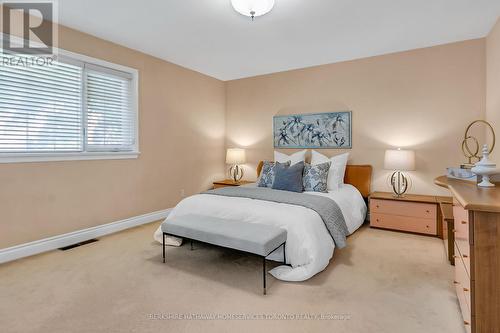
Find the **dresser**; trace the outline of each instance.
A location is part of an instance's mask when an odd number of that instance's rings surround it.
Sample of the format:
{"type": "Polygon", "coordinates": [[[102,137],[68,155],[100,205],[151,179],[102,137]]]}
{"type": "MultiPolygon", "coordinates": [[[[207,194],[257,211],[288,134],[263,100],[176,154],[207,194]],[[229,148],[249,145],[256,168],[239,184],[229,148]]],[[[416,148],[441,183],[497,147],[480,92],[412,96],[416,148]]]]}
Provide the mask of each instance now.
{"type": "Polygon", "coordinates": [[[403,197],[394,197],[392,193],[382,192],[375,192],[370,195],[370,226],[373,227],[393,230],[410,232],[434,236],[438,235],[438,219],[440,215],[437,198],[435,196],[419,195],[406,195],[403,197]]]}
{"type": "Polygon", "coordinates": [[[500,333],[500,187],[486,189],[478,188],[474,183],[453,179],[444,176],[434,179],[437,185],[448,188],[453,196],[453,207],[454,227],[452,231],[454,235],[455,278],[453,282],[462,314],[465,327],[467,332],[478,333],[500,333]]]}

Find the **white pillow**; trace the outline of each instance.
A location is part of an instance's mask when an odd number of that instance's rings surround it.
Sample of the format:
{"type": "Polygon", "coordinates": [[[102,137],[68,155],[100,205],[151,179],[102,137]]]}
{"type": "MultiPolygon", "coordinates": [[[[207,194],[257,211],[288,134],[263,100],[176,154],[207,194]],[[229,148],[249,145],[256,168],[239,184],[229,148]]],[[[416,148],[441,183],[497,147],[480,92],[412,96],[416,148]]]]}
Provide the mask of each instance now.
{"type": "Polygon", "coordinates": [[[349,155],[349,153],[346,153],[329,158],[324,155],[312,150],[311,165],[315,165],[320,164],[327,162],[331,162],[327,182],[327,190],[332,191],[339,189],[344,182],[344,177],[347,163],[349,155]]]}
{"type": "Polygon", "coordinates": [[[291,155],[287,155],[279,152],[278,151],[274,151],[274,158],[275,162],[285,163],[290,160],[291,164],[292,165],[297,164],[296,163],[305,161],[305,156],[307,152],[307,150],[303,150],[298,152],[291,155]]]}

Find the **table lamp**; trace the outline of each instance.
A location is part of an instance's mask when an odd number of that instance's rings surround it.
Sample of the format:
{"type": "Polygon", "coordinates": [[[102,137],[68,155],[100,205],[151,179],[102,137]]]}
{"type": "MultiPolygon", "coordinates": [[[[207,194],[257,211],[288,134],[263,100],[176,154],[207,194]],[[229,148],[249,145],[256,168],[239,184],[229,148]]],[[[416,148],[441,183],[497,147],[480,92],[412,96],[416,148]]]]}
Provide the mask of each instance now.
{"type": "Polygon", "coordinates": [[[235,148],[227,149],[226,160],[226,164],[230,164],[231,166],[229,170],[229,173],[235,182],[237,182],[241,180],[243,176],[244,172],[240,164],[244,164],[246,161],[246,155],[244,149],[235,148]]]}
{"type": "Polygon", "coordinates": [[[396,150],[386,150],[385,153],[384,164],[384,168],[390,170],[394,170],[394,171],[390,178],[390,182],[395,196],[398,197],[403,197],[406,192],[409,188],[410,182],[409,176],[403,173],[403,171],[411,171],[415,170],[415,152],[411,150],[403,150],[399,148],[396,150]]]}

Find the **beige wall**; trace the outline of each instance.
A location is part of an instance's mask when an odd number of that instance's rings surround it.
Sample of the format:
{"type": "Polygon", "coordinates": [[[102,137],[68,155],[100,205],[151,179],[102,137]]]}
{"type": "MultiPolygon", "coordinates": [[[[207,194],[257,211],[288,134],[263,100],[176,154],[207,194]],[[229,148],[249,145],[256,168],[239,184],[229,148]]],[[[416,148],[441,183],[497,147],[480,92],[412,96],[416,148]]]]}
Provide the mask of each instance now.
{"type": "Polygon", "coordinates": [[[78,161],[12,164],[0,164],[0,249],[14,245],[172,207],[181,199],[181,189],[188,195],[208,188],[213,180],[224,176],[225,87],[223,82],[180,67],[158,59],[61,26],[59,33],[61,48],[138,69],[139,73],[140,158],[129,160],[78,161]]]}
{"type": "MultiPolygon", "coordinates": [[[[470,121],[484,117],[485,103],[485,40],[481,39],[358,60],[291,71],[228,82],[226,86],[226,146],[239,146],[248,148],[249,167],[248,178],[256,177],[251,170],[259,159],[273,159],[272,116],[278,114],[285,114],[353,110],[353,146],[350,163],[374,165],[373,190],[388,190],[386,183],[387,171],[383,170],[384,150],[391,147],[415,148],[417,157],[417,171],[411,173],[414,181],[412,192],[427,194],[447,192],[433,185],[433,177],[444,174],[446,167],[460,164],[463,160],[460,145],[465,128],[470,121]]],[[[321,151],[330,156],[341,152],[334,150],[321,151]]],[[[296,150],[283,150],[290,153],[296,150]]]]}
{"type": "Polygon", "coordinates": [[[486,76],[487,80],[486,89],[486,96],[487,100],[486,107],[486,118],[493,126],[497,136],[497,145],[492,155],[492,158],[500,168],[500,20],[498,20],[496,24],[486,39],[486,66],[487,72],[486,76]]]}

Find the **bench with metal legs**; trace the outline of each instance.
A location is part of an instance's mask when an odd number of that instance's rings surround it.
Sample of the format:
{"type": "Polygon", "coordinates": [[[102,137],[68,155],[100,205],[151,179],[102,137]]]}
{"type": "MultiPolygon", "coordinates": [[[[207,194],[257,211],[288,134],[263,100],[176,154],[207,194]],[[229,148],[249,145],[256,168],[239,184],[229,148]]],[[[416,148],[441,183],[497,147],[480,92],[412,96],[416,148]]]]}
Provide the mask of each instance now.
{"type": "MultiPolygon", "coordinates": [[[[274,249],[265,256],[263,256],[257,255],[263,259],[263,294],[265,295],[267,294],[266,285],[266,279],[267,275],[266,266],[266,257],[273,253],[274,252],[281,247],[283,247],[283,263],[286,264],[286,241],[285,241],[276,248],[274,249]]],[[[176,236],[165,233],[163,233],[163,245],[162,243],[163,251],[163,263],[167,262],[166,261],[166,237],[169,236],[176,236]]],[[[241,252],[255,255],[256,254],[250,252],[238,250],[237,251],[241,252]]],[[[194,240],[190,239],[190,245],[192,251],[193,249],[193,241],[194,240]]],[[[224,247],[216,244],[212,244],[210,245],[215,245],[220,247],[224,247]]],[[[198,241],[201,243],[206,243],[204,242],[198,241]]],[[[211,243],[207,243],[205,244],[209,244],[211,243]]],[[[225,247],[223,248],[227,248],[229,247],[225,247]]]]}

